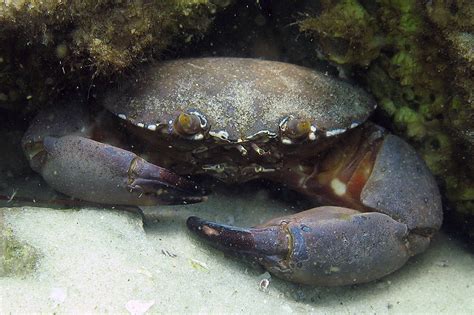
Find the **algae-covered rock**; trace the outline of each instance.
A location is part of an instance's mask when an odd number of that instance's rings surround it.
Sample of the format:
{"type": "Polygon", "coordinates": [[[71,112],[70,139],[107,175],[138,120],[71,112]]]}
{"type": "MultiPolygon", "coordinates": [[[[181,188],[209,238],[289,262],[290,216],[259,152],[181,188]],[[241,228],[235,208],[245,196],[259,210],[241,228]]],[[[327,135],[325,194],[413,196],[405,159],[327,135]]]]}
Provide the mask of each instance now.
{"type": "Polygon", "coordinates": [[[186,43],[203,34],[212,20],[212,16],[218,9],[226,6],[230,1],[196,0],[114,1],[52,0],[44,1],[30,0],[4,1],[0,4],[0,92],[0,107],[17,109],[32,104],[41,104],[60,94],[62,90],[89,89],[93,87],[95,77],[120,71],[152,57],[157,56],[177,42],[186,43]],[[80,80],[81,76],[85,76],[85,80],[80,80]]]}
{"type": "Polygon", "coordinates": [[[356,0],[344,0],[342,1],[321,1],[320,13],[316,16],[310,16],[300,22],[300,29],[303,31],[308,31],[318,36],[318,43],[330,61],[340,64],[344,64],[349,63],[363,65],[367,65],[378,56],[383,39],[377,32],[377,26],[375,18],[368,13],[356,0]]]}
{"type": "Polygon", "coordinates": [[[24,242],[18,240],[11,229],[5,226],[4,221],[4,214],[2,210],[0,210],[0,277],[9,276],[24,276],[34,271],[40,256],[38,251],[34,247],[24,242]]]}
{"type": "Polygon", "coordinates": [[[382,0],[376,1],[354,0],[320,1],[317,6],[307,1],[305,18],[299,19],[300,30],[310,35],[316,45],[315,49],[333,63],[361,68],[369,88],[376,97],[384,115],[390,118],[394,129],[414,144],[442,185],[448,200],[447,209],[453,207],[456,211],[455,217],[448,212],[448,221],[454,219],[460,221],[474,233],[474,66],[474,2],[467,0],[436,1],[382,0]]]}
{"type": "Polygon", "coordinates": [[[28,244],[17,240],[10,229],[5,229],[0,237],[2,244],[2,251],[0,254],[0,276],[23,276],[31,273],[34,271],[39,258],[39,255],[36,249],[28,244]]]}

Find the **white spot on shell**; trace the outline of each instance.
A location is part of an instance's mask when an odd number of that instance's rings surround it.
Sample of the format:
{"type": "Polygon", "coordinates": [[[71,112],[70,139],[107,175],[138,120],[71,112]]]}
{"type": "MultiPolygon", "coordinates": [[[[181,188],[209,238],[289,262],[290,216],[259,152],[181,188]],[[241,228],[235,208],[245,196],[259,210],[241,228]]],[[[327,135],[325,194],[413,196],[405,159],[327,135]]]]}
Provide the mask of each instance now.
{"type": "Polygon", "coordinates": [[[121,119],[126,120],[127,119],[125,115],[123,114],[118,114],[118,117],[121,119]]]}
{"type": "Polygon", "coordinates": [[[350,127],[351,129],[356,127],[359,126],[359,123],[353,122],[355,123],[352,123],[350,127]]]}
{"type": "Polygon", "coordinates": [[[147,129],[152,131],[156,131],[157,126],[155,125],[149,125],[148,124],[147,129]]]}
{"type": "Polygon", "coordinates": [[[337,178],[333,178],[330,184],[331,188],[336,195],[339,196],[343,196],[346,192],[347,188],[346,184],[341,181],[337,178]]]}
{"type": "Polygon", "coordinates": [[[332,130],[326,131],[325,133],[326,137],[329,137],[341,134],[345,132],[347,130],[345,129],[334,129],[332,130]]]}
{"type": "Polygon", "coordinates": [[[286,138],[282,138],[281,140],[282,144],[289,145],[293,144],[292,140],[288,138],[284,137],[286,138]]]}
{"type": "Polygon", "coordinates": [[[256,165],[258,166],[255,166],[254,171],[257,173],[262,173],[275,172],[276,170],[272,168],[266,168],[260,165],[256,165]]]}
{"type": "Polygon", "coordinates": [[[279,124],[279,127],[281,131],[285,131],[287,127],[288,120],[291,118],[293,118],[293,116],[289,115],[291,116],[288,116],[283,119],[282,120],[279,124]]]}
{"type": "Polygon", "coordinates": [[[221,173],[224,172],[225,168],[225,163],[220,163],[222,164],[218,164],[204,165],[203,164],[202,169],[206,171],[213,171],[217,173],[221,173]]]}
{"type": "Polygon", "coordinates": [[[220,139],[227,140],[229,136],[229,135],[226,131],[222,130],[221,131],[217,131],[217,132],[210,131],[209,134],[214,137],[216,137],[220,139]]]}
{"type": "Polygon", "coordinates": [[[141,128],[144,128],[145,127],[144,123],[137,123],[137,126],[141,128]]]}
{"type": "Polygon", "coordinates": [[[267,136],[269,138],[273,138],[277,136],[277,134],[268,130],[261,130],[254,134],[247,137],[245,138],[248,140],[252,140],[261,136],[267,136]]]}
{"type": "Polygon", "coordinates": [[[208,122],[205,116],[199,112],[197,111],[190,111],[189,114],[192,114],[197,116],[200,120],[200,127],[203,129],[207,127],[208,123],[208,122]]]}
{"type": "Polygon", "coordinates": [[[202,140],[204,137],[205,136],[201,133],[199,133],[195,135],[192,137],[192,140],[202,140]]]}

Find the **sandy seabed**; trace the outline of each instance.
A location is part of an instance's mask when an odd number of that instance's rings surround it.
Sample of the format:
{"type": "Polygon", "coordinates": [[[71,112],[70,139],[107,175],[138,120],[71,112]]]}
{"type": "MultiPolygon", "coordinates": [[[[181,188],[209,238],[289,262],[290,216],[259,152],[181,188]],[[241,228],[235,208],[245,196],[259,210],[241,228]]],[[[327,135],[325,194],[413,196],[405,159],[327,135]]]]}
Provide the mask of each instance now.
{"type": "Polygon", "coordinates": [[[211,195],[206,203],[193,205],[144,208],[146,225],[139,215],[118,210],[88,208],[63,210],[32,207],[1,208],[5,226],[11,228],[17,239],[35,247],[42,255],[34,272],[24,277],[0,277],[0,314],[33,312],[60,313],[169,313],[290,313],[343,314],[364,313],[376,314],[385,313],[474,314],[474,256],[459,242],[440,232],[427,252],[411,259],[404,268],[378,281],[366,284],[345,287],[329,288],[294,285],[271,276],[268,288],[263,291],[259,285],[261,279],[270,277],[265,271],[228,257],[204,244],[189,233],[185,226],[186,217],[193,215],[235,225],[255,225],[273,217],[293,211],[289,205],[269,197],[267,191],[239,192],[222,191],[211,195]]]}

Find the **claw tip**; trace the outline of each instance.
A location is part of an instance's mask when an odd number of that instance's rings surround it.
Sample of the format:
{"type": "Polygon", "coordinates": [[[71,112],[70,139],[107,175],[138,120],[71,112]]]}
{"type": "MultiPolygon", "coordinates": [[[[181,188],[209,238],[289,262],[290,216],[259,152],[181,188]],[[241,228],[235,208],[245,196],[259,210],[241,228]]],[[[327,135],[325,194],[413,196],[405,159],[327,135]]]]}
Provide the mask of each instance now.
{"type": "Polygon", "coordinates": [[[219,236],[221,233],[218,229],[214,228],[209,224],[205,221],[197,217],[189,217],[187,221],[187,225],[189,229],[202,235],[209,238],[215,236],[219,236]]]}
{"type": "Polygon", "coordinates": [[[194,216],[192,216],[188,218],[186,222],[187,227],[192,231],[199,231],[202,229],[202,225],[203,221],[201,218],[194,216]]]}

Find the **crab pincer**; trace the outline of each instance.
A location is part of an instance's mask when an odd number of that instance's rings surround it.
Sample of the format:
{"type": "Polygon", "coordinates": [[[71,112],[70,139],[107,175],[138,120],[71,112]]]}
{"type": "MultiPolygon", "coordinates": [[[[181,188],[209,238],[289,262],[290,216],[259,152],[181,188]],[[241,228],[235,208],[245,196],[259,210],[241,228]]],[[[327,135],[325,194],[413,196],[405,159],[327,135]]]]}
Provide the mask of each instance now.
{"type": "MultiPolygon", "coordinates": [[[[325,169],[323,176],[314,171],[302,181],[302,176],[287,176],[289,186],[308,195],[332,194],[330,200],[344,206],[325,206],[278,218],[252,228],[238,228],[191,217],[187,221],[188,228],[213,246],[237,256],[244,256],[257,262],[276,276],[297,283],[328,286],[347,285],[372,281],[399,269],[412,256],[425,250],[435,232],[439,229],[442,219],[441,202],[436,183],[421,159],[410,146],[396,136],[388,135],[376,141],[367,140],[354,152],[345,152],[351,159],[347,165],[333,164],[334,170],[325,169]],[[376,158],[356,158],[358,165],[354,165],[354,156],[370,157],[373,151],[376,158]],[[333,178],[324,186],[329,173],[333,178]],[[341,174],[347,175],[344,180],[341,174]],[[352,169],[352,175],[347,173],[352,169]],[[303,181],[304,187],[299,186],[303,181]]],[[[334,160],[330,153],[326,158],[334,160]]]]}
{"type": "Polygon", "coordinates": [[[35,170],[41,173],[46,182],[57,190],[73,197],[88,201],[107,204],[128,205],[181,204],[199,202],[203,200],[203,190],[194,182],[153,164],[148,162],[135,154],[126,150],[79,136],[67,135],[60,137],[54,137],[48,136],[43,139],[40,150],[31,157],[30,163],[35,170]]]}
{"type": "Polygon", "coordinates": [[[319,207],[289,216],[278,218],[254,228],[243,229],[222,225],[192,217],[187,220],[188,227],[202,237],[210,241],[231,254],[243,255],[254,260],[275,275],[290,281],[305,284],[315,284],[327,286],[345,285],[355,283],[367,282],[381,277],[401,267],[411,255],[405,247],[405,242],[408,232],[407,227],[385,215],[378,213],[361,213],[347,208],[337,207],[319,207]]]}

